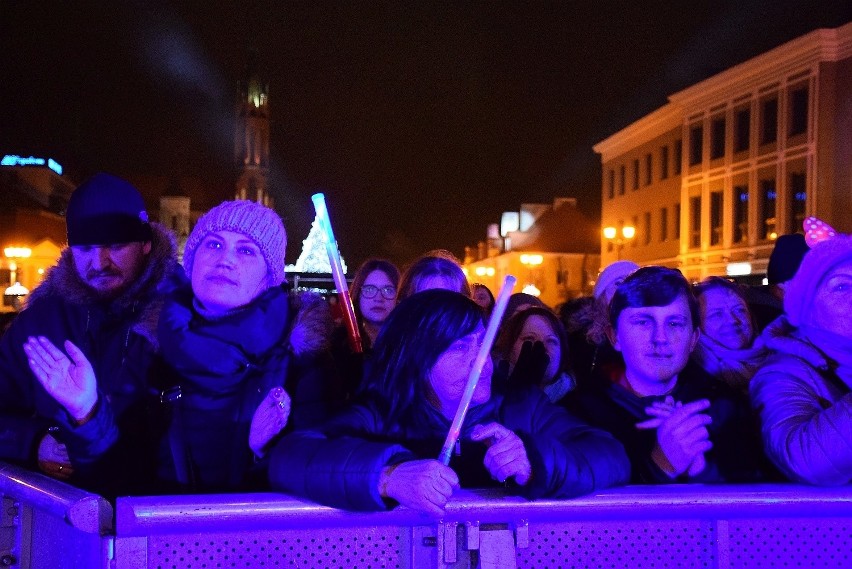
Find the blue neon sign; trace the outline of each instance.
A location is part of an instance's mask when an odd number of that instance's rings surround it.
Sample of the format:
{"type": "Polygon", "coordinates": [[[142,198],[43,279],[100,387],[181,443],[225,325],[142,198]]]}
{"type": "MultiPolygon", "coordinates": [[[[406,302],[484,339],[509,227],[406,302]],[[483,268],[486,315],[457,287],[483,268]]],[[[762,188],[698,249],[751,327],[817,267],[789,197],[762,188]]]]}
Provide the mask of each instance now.
{"type": "Polygon", "coordinates": [[[46,166],[48,167],[59,175],[62,175],[63,167],[57,162],[51,158],[46,159],[32,156],[28,157],[23,157],[16,155],[5,155],[0,162],[0,166],[46,166]]]}

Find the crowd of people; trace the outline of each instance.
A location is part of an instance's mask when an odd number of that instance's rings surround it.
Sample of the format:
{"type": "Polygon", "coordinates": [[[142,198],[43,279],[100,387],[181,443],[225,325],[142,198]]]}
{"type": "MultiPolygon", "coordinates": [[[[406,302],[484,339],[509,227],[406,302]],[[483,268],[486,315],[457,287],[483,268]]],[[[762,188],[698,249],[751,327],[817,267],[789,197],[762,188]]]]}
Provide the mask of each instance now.
{"type": "Polygon", "coordinates": [[[173,235],[148,218],[139,191],[123,179],[101,172],[74,190],[67,211],[68,246],[0,339],[0,458],[107,496],[277,490],[348,510],[382,510],[399,504],[438,516],[457,487],[498,487],[527,498],[568,498],[623,484],[758,482],[788,480],[818,485],[852,482],[852,445],[846,439],[852,419],[852,239],[813,221],[807,236],[782,236],[770,261],[771,290],[756,290],[716,276],[691,284],[677,269],[619,261],[602,269],[591,294],[553,308],[524,293],[512,294],[479,377],[448,464],[439,458],[492,320],[496,291],[468,280],[455,256],[441,249],[427,252],[401,271],[387,259],[368,259],[355,273],[350,290],[361,344],[353,346],[347,325],[333,318],[330,305],[317,293],[291,290],[284,277],[286,232],[280,217],[266,206],[247,201],[225,201],[200,218],[186,241],[181,264],[173,235]]]}

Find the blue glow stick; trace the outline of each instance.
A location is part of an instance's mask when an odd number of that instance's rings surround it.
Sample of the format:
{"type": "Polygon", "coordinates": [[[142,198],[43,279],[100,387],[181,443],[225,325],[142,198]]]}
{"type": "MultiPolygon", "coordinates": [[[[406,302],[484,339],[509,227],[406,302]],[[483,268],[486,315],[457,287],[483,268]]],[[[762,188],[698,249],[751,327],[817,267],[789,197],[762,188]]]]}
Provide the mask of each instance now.
{"type": "Polygon", "coordinates": [[[355,353],[362,353],[363,349],[353,305],[344,273],[336,240],[334,236],[323,193],[316,193],[312,197],[318,222],[325,241],[326,249],[329,258],[333,279],[338,292],[338,297],[344,312],[344,318],[346,322],[350,346],[355,353]]]}
{"type": "Polygon", "coordinates": [[[504,314],[516,280],[514,276],[506,275],[487,326],[485,337],[477,355],[467,381],[466,387],[461,399],[440,455],[439,460],[445,465],[449,465],[453,448],[460,436],[461,427],[469,407],[474,392],[486,361],[490,356],[491,349],[496,338],[497,331],[504,314]]]}

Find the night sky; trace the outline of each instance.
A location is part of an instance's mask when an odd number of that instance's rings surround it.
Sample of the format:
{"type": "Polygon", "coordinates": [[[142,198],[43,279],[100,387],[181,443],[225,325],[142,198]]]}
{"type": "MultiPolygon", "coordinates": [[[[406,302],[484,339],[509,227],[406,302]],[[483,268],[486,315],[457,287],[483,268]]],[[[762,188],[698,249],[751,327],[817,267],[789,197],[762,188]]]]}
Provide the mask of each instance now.
{"type": "Polygon", "coordinates": [[[127,175],[199,176],[213,181],[228,176],[233,154],[233,115],[237,81],[243,74],[250,48],[257,51],[260,71],[271,87],[273,192],[290,234],[289,261],[294,262],[313,216],[310,194],[324,190],[342,253],[352,266],[370,255],[388,256],[401,264],[430,248],[445,247],[458,255],[485,235],[486,225],[523,202],[550,202],[557,194],[578,197],[581,209],[599,219],[600,165],[590,146],[662,105],[668,95],[819,27],[836,27],[852,20],[852,5],[843,1],[744,0],[624,2],[563,1],[413,2],[250,1],[29,2],[8,0],[0,4],[0,152],[53,157],[80,177],[101,169],[127,175]]]}

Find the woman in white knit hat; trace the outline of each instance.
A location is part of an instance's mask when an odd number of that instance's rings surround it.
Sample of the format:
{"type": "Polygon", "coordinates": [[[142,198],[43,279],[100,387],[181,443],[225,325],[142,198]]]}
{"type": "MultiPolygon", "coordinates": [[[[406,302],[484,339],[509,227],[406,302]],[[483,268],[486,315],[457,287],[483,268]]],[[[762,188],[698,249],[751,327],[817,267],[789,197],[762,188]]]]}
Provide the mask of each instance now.
{"type": "Polygon", "coordinates": [[[753,378],[750,387],[753,405],[760,414],[762,432],[766,453],[789,478],[795,481],[824,485],[838,485],[852,483],[852,348],[852,235],[831,235],[828,239],[812,246],[787,288],[784,300],[785,313],[791,325],[795,327],[792,337],[819,351],[825,357],[826,365],[818,367],[809,358],[779,353],[771,357],[753,378]]]}
{"type": "Polygon", "coordinates": [[[171,424],[162,448],[160,476],[167,483],[178,483],[180,488],[206,492],[263,488],[265,476],[263,459],[268,446],[285,428],[315,426],[327,415],[337,392],[328,346],[332,323],[327,305],[319,295],[287,292],[284,287],[286,232],[280,217],[270,208],[246,200],[222,203],[200,218],[185,245],[184,266],[191,285],[168,300],[163,309],[158,330],[167,371],[166,399],[171,400],[171,424]]]}

